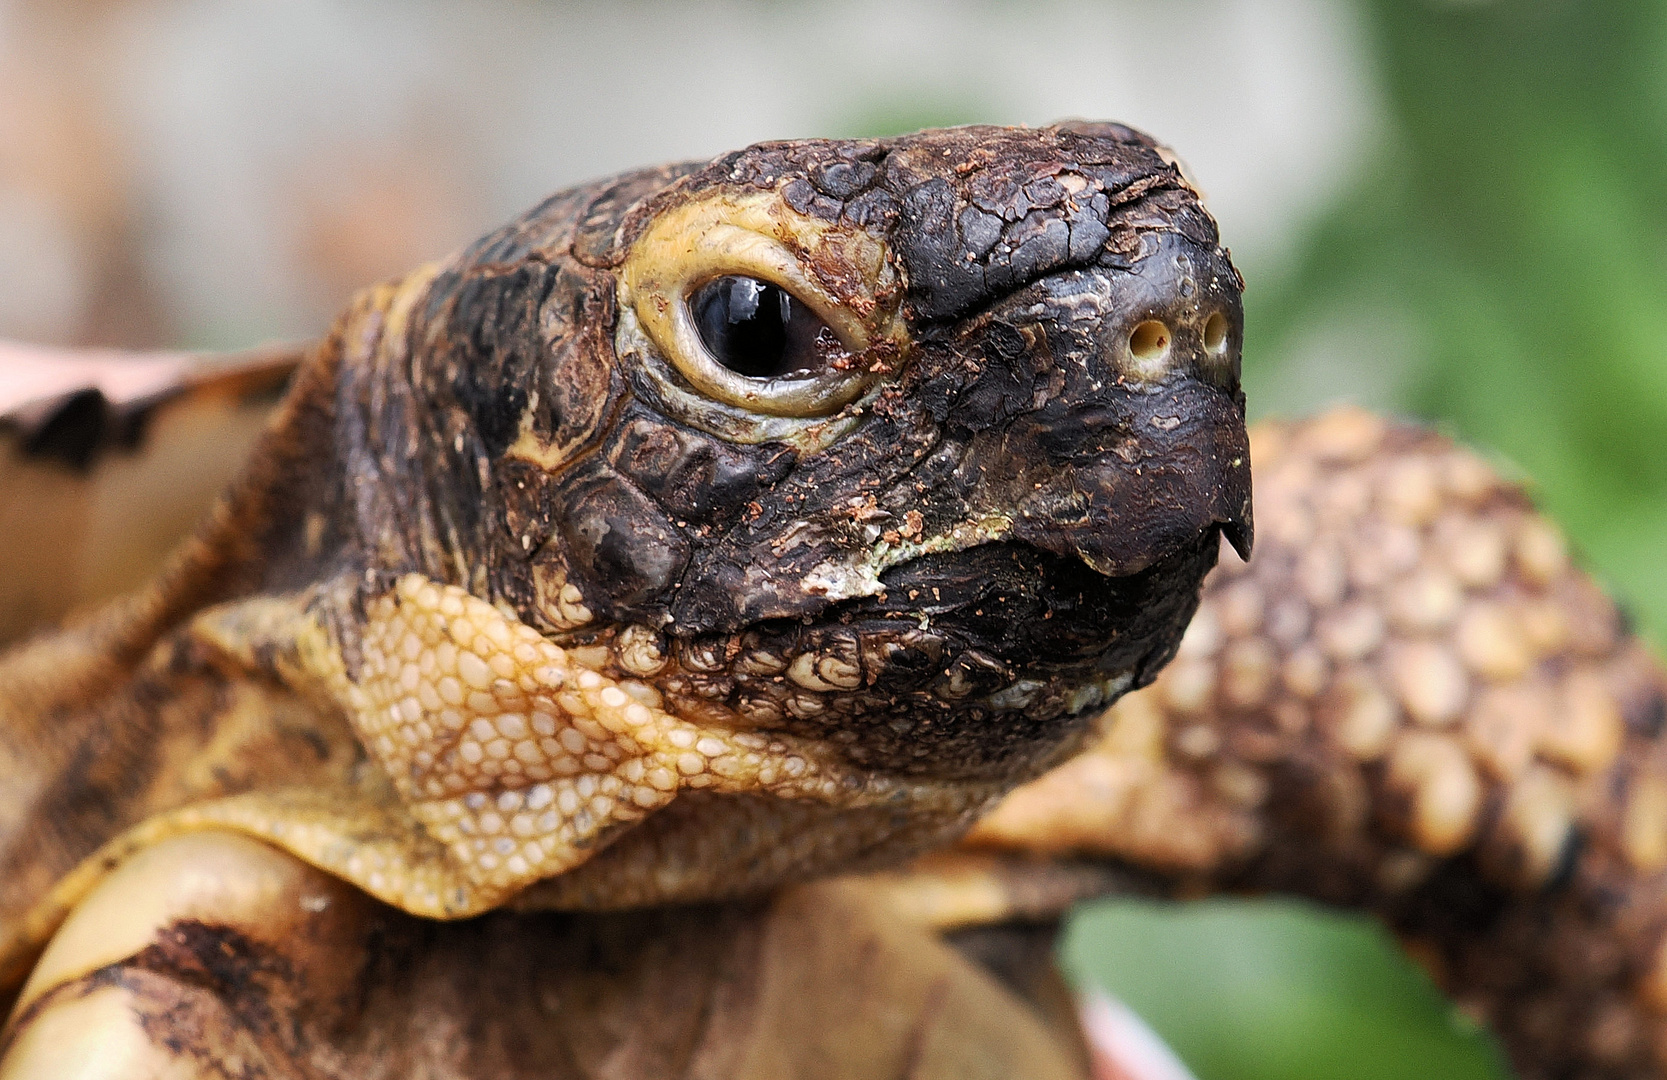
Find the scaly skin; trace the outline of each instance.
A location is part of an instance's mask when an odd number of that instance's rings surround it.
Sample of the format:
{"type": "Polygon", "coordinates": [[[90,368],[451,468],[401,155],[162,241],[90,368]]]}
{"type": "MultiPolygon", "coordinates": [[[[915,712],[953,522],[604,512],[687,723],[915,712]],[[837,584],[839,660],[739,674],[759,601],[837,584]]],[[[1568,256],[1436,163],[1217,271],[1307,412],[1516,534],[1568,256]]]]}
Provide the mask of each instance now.
{"type": "MultiPolygon", "coordinates": [[[[1150,680],[1176,647],[1223,531],[1248,548],[1249,464],[1238,379],[1239,279],[1194,193],[1154,143],[1114,124],[1047,129],[957,129],[877,142],[768,143],[708,163],[644,171],[561,194],[451,259],[364,293],[307,359],[243,478],[153,585],[76,626],[0,658],[0,747],[8,780],[0,825],[0,987],[16,988],[55,929],[98,898],[109,873],[185,836],[230,833],[257,838],[416,917],[463,918],[505,905],[591,910],[755,895],[812,875],[891,864],[950,841],[1005,792],[1076,750],[1097,707],[1150,680]],[[737,377],[706,354],[684,314],[689,293],[721,275],[749,275],[785,288],[826,324],[814,377],[770,381],[737,377]]],[[[23,1012],[86,969],[59,956],[22,993],[23,1012]]]]}
{"type": "Polygon", "coordinates": [[[1350,411],[1257,437],[1268,544],[1248,571],[1228,557],[1176,662],[1152,688],[1094,720],[1102,705],[1153,678],[1175,650],[1222,532],[1247,546],[1247,455],[1237,383],[1238,281],[1192,191],[1149,142],[1113,125],[1065,130],[966,129],[875,143],[771,143],[704,165],[647,171],[560,195],[455,258],[364,294],[309,359],[244,478],[152,587],[0,661],[0,985],[20,989],[1,1049],[3,1076],[218,1074],[491,1076],[1080,1075],[1084,1060],[1052,985],[1030,966],[1040,936],[980,936],[979,925],[1054,917],[1074,899],[1125,888],[1290,890],[1383,913],[1464,1005],[1495,1025],[1528,1076],[1660,1075],[1658,875],[1667,859],[1667,768],[1656,749],[1664,679],[1520,496],[1445,441],[1350,411]],[[774,280],[816,308],[849,354],[811,387],[759,387],[700,364],[677,305],[701,281],[732,272],[774,280]],[[1010,790],[1092,742],[1091,749],[1006,798],[960,849],[898,871],[807,886],[803,877],[891,865],[948,842],[1010,790]],[[1008,985],[932,939],[946,929],[1008,985]],[[1156,322],[1174,339],[1155,351],[1136,327],[1156,322]],[[604,914],[689,900],[708,906],[604,914]]]}

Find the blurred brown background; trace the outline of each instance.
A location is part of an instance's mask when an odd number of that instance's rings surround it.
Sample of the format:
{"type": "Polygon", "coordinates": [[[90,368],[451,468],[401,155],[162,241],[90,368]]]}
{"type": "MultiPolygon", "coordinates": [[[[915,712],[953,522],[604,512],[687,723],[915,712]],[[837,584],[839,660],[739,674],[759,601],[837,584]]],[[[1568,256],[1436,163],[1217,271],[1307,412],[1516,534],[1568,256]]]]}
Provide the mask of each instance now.
{"type": "Polygon", "coordinates": [[[1318,0],[941,5],[918,2],[537,3],[532,0],[294,0],[290,1],[4,0],[0,4],[0,336],[52,342],[227,347],[317,333],[353,289],[459,245],[561,185],[660,160],[708,156],[763,138],[880,132],[948,121],[1040,122],[1071,115],[1115,117],[1162,133],[1200,176],[1236,250],[1253,265],[1281,258],[1305,223],[1358,169],[1378,120],[1355,13],[1318,0]]]}

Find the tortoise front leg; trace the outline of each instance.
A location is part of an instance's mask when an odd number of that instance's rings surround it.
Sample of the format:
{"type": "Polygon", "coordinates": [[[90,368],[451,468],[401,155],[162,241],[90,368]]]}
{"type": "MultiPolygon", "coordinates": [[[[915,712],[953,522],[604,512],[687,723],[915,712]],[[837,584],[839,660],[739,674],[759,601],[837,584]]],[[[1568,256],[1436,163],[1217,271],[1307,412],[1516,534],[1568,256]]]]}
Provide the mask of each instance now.
{"type": "Polygon", "coordinates": [[[1153,686],[1113,708],[1092,751],[1013,795],[972,836],[979,845],[1104,856],[1156,873],[1178,892],[1279,890],[1379,913],[1453,997],[1503,1038],[1521,1076],[1660,1076],[1667,1067],[1667,744],[1667,676],[1594,584],[1570,564],[1556,530],[1472,454],[1437,436],[1345,410],[1302,425],[1265,427],[1254,434],[1259,549],[1248,567],[1225,555],[1178,657],[1153,686]]]}
{"type": "Polygon", "coordinates": [[[294,1075],[297,1059],[307,1058],[300,1043],[304,1018],[340,998],[354,983],[378,905],[356,889],[264,844],[230,832],[182,834],[139,852],[102,881],[70,914],[35,967],[0,1038],[0,1075],[9,1080],[51,1077],[95,1080],[140,1077],[192,1078],[231,1075],[294,1075]]]}

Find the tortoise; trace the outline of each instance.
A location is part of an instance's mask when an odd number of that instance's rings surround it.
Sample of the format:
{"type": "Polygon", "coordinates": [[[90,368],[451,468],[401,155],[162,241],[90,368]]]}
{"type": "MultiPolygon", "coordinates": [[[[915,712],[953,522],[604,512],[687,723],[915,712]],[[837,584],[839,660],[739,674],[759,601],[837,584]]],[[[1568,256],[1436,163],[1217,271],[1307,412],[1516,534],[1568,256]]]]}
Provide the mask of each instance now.
{"type": "MultiPolygon", "coordinates": [[[[1090,1056],[1049,956],[1052,925],[1075,901],[1116,892],[1285,891],[1378,913],[1460,1005],[1493,1028],[1523,1076],[1661,1076],[1666,1058],[1667,676],[1518,487],[1442,435],[1351,409],[1247,432],[1239,372],[1242,280],[1173,153],[1124,125],[1078,121],[1044,128],[965,127],[885,139],[766,142],[710,161],[651,168],[561,192],[453,257],[365,291],[305,355],[237,479],[149,583],[9,649],[0,677],[0,1076],[814,1077],[1087,1075],[1090,1056]],[[1262,534],[1251,563],[1251,458],[1262,534]]],[[[55,416],[17,427],[19,447],[86,459],[97,439],[53,436],[55,416]]]]}

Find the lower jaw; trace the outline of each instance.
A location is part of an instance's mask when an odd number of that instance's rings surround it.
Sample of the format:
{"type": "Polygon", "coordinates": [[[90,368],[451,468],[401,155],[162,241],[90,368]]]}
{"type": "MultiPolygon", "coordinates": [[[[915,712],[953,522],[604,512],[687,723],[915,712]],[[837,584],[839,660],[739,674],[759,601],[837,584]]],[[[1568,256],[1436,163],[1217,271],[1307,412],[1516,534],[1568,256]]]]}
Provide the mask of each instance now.
{"type": "Polygon", "coordinates": [[[705,647],[698,660],[708,673],[684,667],[658,680],[676,712],[815,743],[858,769],[915,778],[995,781],[1026,771],[1075,737],[1094,713],[1152,678],[1171,654],[1196,606],[1199,583],[1215,560],[1218,538],[1213,531],[1139,575],[1107,580],[1077,562],[1018,544],[1001,544],[917,561],[887,582],[889,595],[841,604],[811,624],[778,621],[705,647]]]}
{"type": "Polygon", "coordinates": [[[1007,791],[1054,766],[1079,747],[1097,710],[1151,678],[1173,652],[1197,602],[1197,587],[1214,560],[1218,540],[1212,530],[1187,549],[1129,580],[1090,579],[1075,593],[1044,573],[1027,582],[1008,569],[981,577],[978,562],[1006,555],[996,550],[965,561],[967,594],[947,597],[938,585],[937,612],[884,610],[877,601],[851,604],[820,621],[738,634],[694,668],[678,665],[655,680],[670,710],[699,725],[777,733],[820,762],[820,788],[788,794],[738,789],[683,792],[662,807],[594,838],[590,857],[521,893],[521,907],[592,910],[723,899],[757,893],[810,876],[893,865],[950,842],[1007,791]],[[1090,625],[1049,627],[1048,641],[1029,642],[1011,631],[1029,616],[1002,626],[985,614],[1003,599],[984,584],[992,580],[1043,613],[1029,612],[1044,624],[1078,609],[1090,625]],[[874,642],[916,631],[951,645],[926,665],[888,671],[874,642]],[[1091,645],[1060,655],[1061,642],[1091,645]]]}

